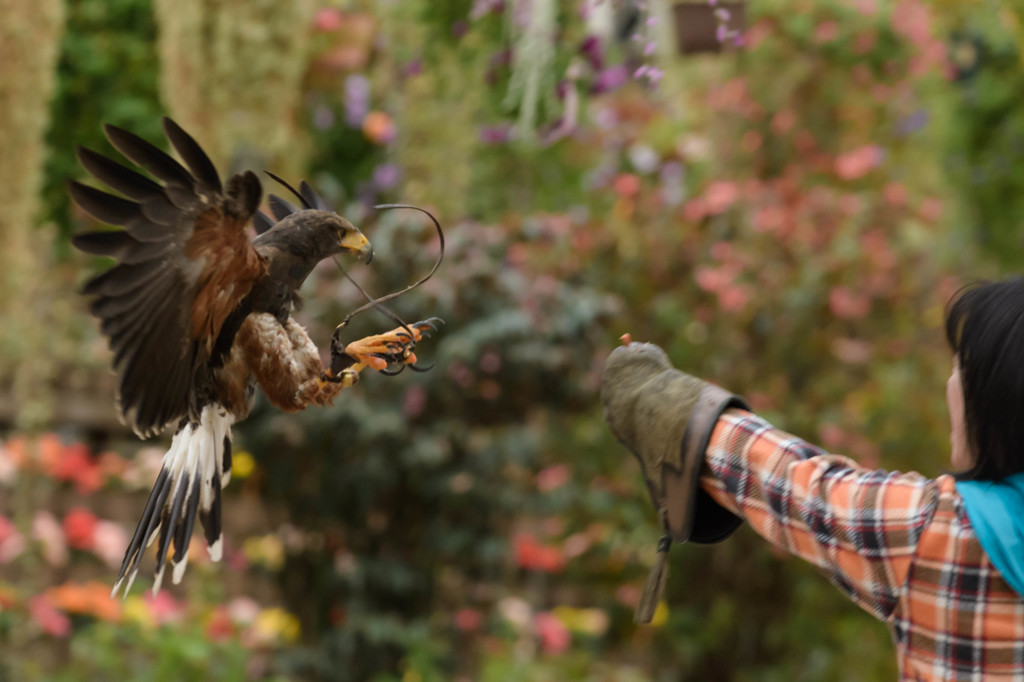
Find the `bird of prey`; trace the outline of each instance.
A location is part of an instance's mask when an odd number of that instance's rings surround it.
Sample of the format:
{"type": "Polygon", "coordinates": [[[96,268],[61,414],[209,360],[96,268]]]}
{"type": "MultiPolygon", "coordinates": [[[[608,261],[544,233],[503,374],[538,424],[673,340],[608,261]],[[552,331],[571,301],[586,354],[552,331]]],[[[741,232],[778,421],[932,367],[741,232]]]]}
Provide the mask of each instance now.
{"type": "Polygon", "coordinates": [[[331,367],[325,367],[317,348],[291,314],[298,303],[297,290],[320,260],[345,252],[370,259],[373,251],[366,237],[345,218],[327,209],[307,184],[303,183],[301,211],[272,195],[276,223],[258,211],[262,190],[258,177],[250,171],[231,176],[224,185],[211,161],[194,139],[169,118],[163,118],[163,132],[183,163],[137,136],[113,125],[104,126],[108,140],[123,156],[149,173],[151,178],[87,148],[76,150],[81,164],[93,176],[123,197],[71,180],[68,192],[77,205],[97,220],[124,228],[76,234],[72,243],[83,252],[115,258],[116,265],[85,283],[83,293],[92,297],[90,308],[109,340],[118,381],[117,405],[121,418],[143,439],[174,425],[176,431],[138,525],[130,541],[111,596],[131,590],[144,549],[158,539],[154,594],[160,589],[169,552],[174,584],[181,581],[196,518],[203,526],[209,556],[216,562],[222,556],[221,491],[231,473],[231,426],[249,415],[257,384],[272,404],[289,412],[329,404],[368,367],[379,370],[415,363],[414,346],[434,325],[433,318],[332,349],[331,367]],[[252,240],[246,232],[252,222],[260,233],[252,240]]]}

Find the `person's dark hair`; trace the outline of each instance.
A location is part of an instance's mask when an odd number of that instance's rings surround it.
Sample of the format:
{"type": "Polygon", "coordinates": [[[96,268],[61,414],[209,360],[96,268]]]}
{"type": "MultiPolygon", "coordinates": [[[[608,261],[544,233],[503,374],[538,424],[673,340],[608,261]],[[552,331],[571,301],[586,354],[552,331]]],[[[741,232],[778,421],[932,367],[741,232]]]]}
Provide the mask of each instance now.
{"type": "Polygon", "coordinates": [[[958,356],[964,398],[966,434],[973,463],[969,469],[956,475],[960,480],[997,480],[1024,470],[1024,278],[1014,278],[1005,281],[979,283],[960,290],[948,303],[946,318],[946,335],[951,348],[958,356]]]}

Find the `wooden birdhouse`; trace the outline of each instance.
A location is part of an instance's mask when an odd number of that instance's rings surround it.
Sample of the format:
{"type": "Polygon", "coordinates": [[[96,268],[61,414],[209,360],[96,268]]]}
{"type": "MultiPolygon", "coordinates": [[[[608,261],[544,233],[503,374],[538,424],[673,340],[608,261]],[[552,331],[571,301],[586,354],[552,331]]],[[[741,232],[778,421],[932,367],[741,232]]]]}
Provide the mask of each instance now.
{"type": "Polygon", "coordinates": [[[691,54],[720,52],[725,48],[735,48],[739,43],[737,39],[746,28],[746,3],[740,0],[720,1],[713,5],[705,0],[701,1],[684,2],[674,5],[673,10],[678,52],[682,54],[691,54]]]}

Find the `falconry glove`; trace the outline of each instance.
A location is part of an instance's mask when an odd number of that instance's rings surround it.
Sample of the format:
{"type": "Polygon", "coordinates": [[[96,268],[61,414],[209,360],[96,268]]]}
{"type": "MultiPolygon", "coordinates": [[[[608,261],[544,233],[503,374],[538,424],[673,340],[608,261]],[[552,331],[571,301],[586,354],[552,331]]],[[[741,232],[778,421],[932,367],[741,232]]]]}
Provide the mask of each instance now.
{"type": "Polygon", "coordinates": [[[675,369],[662,349],[653,344],[631,343],[613,350],[603,371],[601,395],[605,418],[615,437],[639,459],[654,506],[665,533],[659,544],[657,562],[644,587],[634,619],[639,623],[650,622],[667,578],[667,552],[672,542],[714,543],[727,539],[743,521],[716,503],[699,485],[700,473],[709,439],[719,416],[729,407],[749,409],[744,400],[716,386],[675,369]]]}

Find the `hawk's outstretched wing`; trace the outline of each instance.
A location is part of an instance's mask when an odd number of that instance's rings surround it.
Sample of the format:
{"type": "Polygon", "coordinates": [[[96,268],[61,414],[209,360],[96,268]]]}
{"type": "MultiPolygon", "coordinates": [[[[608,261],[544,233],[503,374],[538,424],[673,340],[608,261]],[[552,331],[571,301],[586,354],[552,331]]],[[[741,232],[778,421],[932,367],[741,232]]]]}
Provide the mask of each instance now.
{"type": "Polygon", "coordinates": [[[245,230],[260,201],[261,185],[253,172],[234,175],[224,188],[212,163],[196,142],[169,118],[163,118],[163,130],[185,165],[129,131],[106,125],[106,136],[119,152],[152,175],[159,183],[89,149],[78,148],[79,161],[94,177],[126,197],[119,197],[72,180],[69,185],[70,196],[82,209],[99,220],[125,228],[75,235],[73,245],[88,253],[113,257],[119,264],[86,283],[83,293],[96,296],[91,306],[114,353],[113,365],[119,377],[119,408],[124,419],[139,436],[149,437],[183,416],[198,419],[197,384],[205,376],[206,365],[226,318],[266,273],[265,261],[254,249],[245,230]]]}

